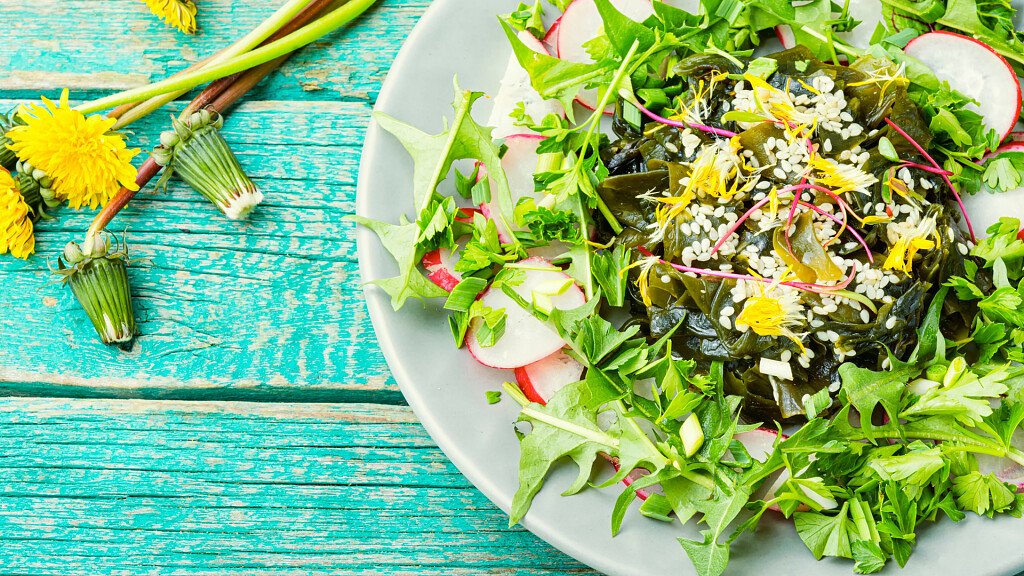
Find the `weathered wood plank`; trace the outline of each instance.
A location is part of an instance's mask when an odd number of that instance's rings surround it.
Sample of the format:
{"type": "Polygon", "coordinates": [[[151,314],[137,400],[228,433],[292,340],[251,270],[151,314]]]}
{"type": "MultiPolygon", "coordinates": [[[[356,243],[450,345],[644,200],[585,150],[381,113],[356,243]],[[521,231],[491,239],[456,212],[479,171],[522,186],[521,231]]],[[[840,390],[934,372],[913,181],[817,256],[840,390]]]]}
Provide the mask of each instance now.
{"type": "MultiPolygon", "coordinates": [[[[219,50],[257,25],[283,3],[278,0],[203,0],[199,5],[200,34],[191,38],[163,25],[137,0],[42,0],[30,2],[0,2],[0,21],[4,28],[0,48],[0,95],[11,97],[35,97],[41,92],[52,96],[63,86],[71,89],[74,97],[85,99],[159,80],[219,50]]],[[[354,25],[316,43],[297,55],[253,94],[255,99],[271,98],[279,100],[344,100],[373,101],[400,45],[430,0],[382,0],[376,8],[354,25]]]]}
{"type": "Polygon", "coordinates": [[[222,574],[229,572],[272,574],[566,574],[588,572],[523,530],[507,528],[507,517],[477,492],[434,446],[407,407],[354,404],[264,404],[160,401],[3,399],[0,410],[0,574],[65,575],[70,565],[80,574],[222,574]]]}
{"type": "MultiPolygon", "coordinates": [[[[126,230],[131,253],[140,260],[130,269],[142,335],[131,352],[101,346],[69,290],[56,283],[48,270],[67,240],[81,239],[93,213],[57,210],[56,219],[39,223],[38,254],[27,262],[0,257],[0,278],[6,306],[0,316],[0,393],[168,398],[279,399],[326,401],[401,401],[378,348],[365,311],[355,257],[353,225],[342,219],[352,212],[360,146],[369,111],[368,104],[356,102],[263,102],[246,103],[230,118],[224,132],[247,169],[266,194],[266,201],[245,224],[225,220],[205,199],[175,180],[166,192],[147,190],[112,224],[112,230],[126,230]]],[[[150,117],[136,127],[143,147],[159,131],[163,119],[150,117]]]]}

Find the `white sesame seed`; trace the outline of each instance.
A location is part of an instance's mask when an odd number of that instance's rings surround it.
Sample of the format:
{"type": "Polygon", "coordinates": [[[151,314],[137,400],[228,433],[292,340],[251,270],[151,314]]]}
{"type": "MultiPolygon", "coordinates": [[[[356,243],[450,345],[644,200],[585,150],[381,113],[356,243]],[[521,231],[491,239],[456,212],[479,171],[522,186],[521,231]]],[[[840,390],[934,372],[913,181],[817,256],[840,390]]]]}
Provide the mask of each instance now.
{"type": "Polygon", "coordinates": [[[894,317],[890,317],[886,320],[885,324],[885,328],[889,330],[891,330],[895,328],[896,322],[896,318],[894,317]]]}

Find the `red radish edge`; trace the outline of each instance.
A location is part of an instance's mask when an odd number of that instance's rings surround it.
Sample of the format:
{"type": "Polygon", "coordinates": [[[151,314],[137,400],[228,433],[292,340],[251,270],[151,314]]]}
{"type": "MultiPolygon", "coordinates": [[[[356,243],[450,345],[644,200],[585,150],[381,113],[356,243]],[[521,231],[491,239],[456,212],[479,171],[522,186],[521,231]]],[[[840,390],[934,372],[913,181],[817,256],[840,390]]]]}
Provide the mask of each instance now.
{"type": "MultiPolygon", "coordinates": [[[[648,470],[640,468],[636,468],[627,475],[622,481],[623,484],[628,487],[635,481],[642,477],[651,474],[648,470]]],[[[640,488],[635,491],[637,496],[640,500],[644,501],[651,495],[646,488],[640,488]]],[[[617,459],[602,454],[612,465],[616,472],[620,472],[620,467],[617,459]]]]}
{"type": "Polygon", "coordinates": [[[1014,69],[1004,57],[993,49],[988,45],[974,38],[960,34],[944,30],[939,30],[926,33],[919,36],[908,43],[904,50],[909,54],[915,44],[920,42],[923,39],[927,40],[936,36],[934,35],[944,35],[972,42],[986,50],[998,59],[1008,71],[1016,92],[1016,99],[1017,105],[1016,110],[1007,128],[1003,131],[1001,140],[1005,140],[1013,131],[1015,127],[1020,114],[1022,102],[1022,94],[1020,82],[1014,69]]]}
{"type": "Polygon", "coordinates": [[[550,27],[542,41],[549,53],[557,53],[557,41],[562,18],[560,16],[550,27]]]}
{"type": "Polygon", "coordinates": [[[524,394],[531,401],[544,404],[559,390],[566,385],[579,381],[583,373],[585,367],[562,349],[536,362],[513,369],[516,380],[524,394]]]}
{"type": "Polygon", "coordinates": [[[791,27],[787,25],[777,25],[774,30],[779,41],[785,49],[789,49],[795,47],[795,39],[791,27]]]}

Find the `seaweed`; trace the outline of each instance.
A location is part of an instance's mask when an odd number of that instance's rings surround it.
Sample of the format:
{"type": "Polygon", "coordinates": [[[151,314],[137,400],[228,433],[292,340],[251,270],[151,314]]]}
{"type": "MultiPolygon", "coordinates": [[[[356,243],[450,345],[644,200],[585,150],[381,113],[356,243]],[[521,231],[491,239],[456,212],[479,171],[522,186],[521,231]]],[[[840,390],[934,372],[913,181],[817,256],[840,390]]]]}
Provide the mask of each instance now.
{"type": "MultiPolygon", "coordinates": [[[[638,127],[625,121],[621,102],[612,121],[616,138],[600,151],[610,175],[598,186],[598,194],[625,230],[616,236],[599,222],[596,241],[612,241],[660,255],[661,263],[631,268],[627,293],[629,322],[653,340],[672,332],[672,353],[707,370],[715,361],[725,364],[725,392],[744,396],[743,416],[746,420],[784,423],[802,420],[805,396],[826,389],[834,393],[839,387],[839,366],[847,362],[877,370],[888,355],[907,356],[916,346],[915,334],[938,287],[950,277],[965,275],[966,266],[961,247],[967,242],[945,188],[936,174],[899,163],[921,163],[920,154],[883,121],[889,117],[926,148],[932,139],[924,116],[908,95],[905,83],[888,79],[887,63],[869,57],[843,67],[819,61],[803,46],[773,54],[779,65],[765,81],[778,89],[809,96],[813,77],[825,74],[845,96],[848,111],[864,129],[853,135],[821,130],[817,141],[832,140],[821,155],[835,159],[867,154],[861,169],[878,181],[867,190],[842,196],[854,214],[875,215],[880,204],[886,206],[890,216],[866,220],[846,215],[846,225],[861,235],[872,251],[869,255],[858,241],[822,242],[812,212],[804,211],[785,227],[786,204],[778,221],[766,227],[747,221],[737,228],[735,247],[703,256],[691,265],[706,269],[753,270],[760,255],[775,253],[796,281],[814,284],[841,282],[847,274],[826,250],[867,267],[873,254],[876,269],[897,247],[889,225],[907,220],[905,205],[926,206],[923,218],[935,221],[934,246],[912,257],[913,275],[894,270],[900,281],[876,284],[869,306],[862,295],[854,298],[807,293],[802,300],[806,309],[829,307],[812,326],[804,325],[796,338],[765,335],[720,321],[739,306],[733,294],[739,280],[684,272],[664,262],[680,263],[685,249],[703,240],[687,211],[659,223],[659,198],[681,196],[695,156],[691,135],[699,135],[703,147],[716,137],[653,122],[638,127]],[[793,379],[780,379],[760,372],[760,358],[796,357],[803,353],[814,361],[791,364],[793,379]],[[894,194],[889,180],[901,178],[905,169],[921,191],[909,197],[894,194]],[[877,146],[883,136],[893,144],[900,162],[883,156],[877,146]],[[681,141],[684,135],[691,140],[688,154],[681,141]]],[[[787,127],[768,121],[743,128],[734,121],[722,121],[728,99],[743,71],[725,57],[707,54],[683,58],[659,82],[677,95],[676,104],[693,95],[696,86],[711,87],[704,122],[738,132],[735,144],[748,151],[751,167],[770,165],[769,141],[787,137],[787,127]]],[[[974,317],[970,305],[947,301],[942,320],[951,334],[963,333],[974,317]]],[[[753,206],[750,196],[731,203],[728,198],[692,198],[692,206],[727,207],[726,213],[741,215],[753,206]]],[[[704,210],[702,218],[718,231],[735,221],[718,211],[704,210]]],[[[833,201],[820,191],[805,191],[800,200],[820,204],[833,201]]],[[[774,187],[781,189],[799,178],[774,178],[774,187]]]]}

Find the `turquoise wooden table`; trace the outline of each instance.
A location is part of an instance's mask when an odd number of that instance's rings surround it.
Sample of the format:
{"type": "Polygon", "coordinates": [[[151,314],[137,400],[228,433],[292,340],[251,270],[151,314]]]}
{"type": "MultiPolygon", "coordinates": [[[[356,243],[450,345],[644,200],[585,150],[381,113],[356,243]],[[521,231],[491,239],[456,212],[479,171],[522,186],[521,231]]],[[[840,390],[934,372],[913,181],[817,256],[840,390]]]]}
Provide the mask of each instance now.
{"type": "MultiPolygon", "coordinates": [[[[130,269],[142,336],[128,353],[99,344],[82,310],[48,270],[66,241],[81,239],[93,213],[64,211],[38,227],[38,254],[26,262],[0,259],[0,575],[150,574],[561,574],[590,572],[525,531],[507,528],[507,517],[476,491],[435,446],[405,403],[382,358],[362,300],[351,224],[342,219],[353,211],[356,175],[364,131],[380,85],[403,40],[429,4],[429,0],[384,0],[367,18],[300,53],[232,113],[224,133],[267,198],[248,223],[228,222],[209,203],[177,181],[163,194],[147,188],[111,226],[127,232],[133,256],[143,260],[130,269]]],[[[69,87],[75,100],[91,98],[161,78],[216,51],[260,22],[280,3],[276,0],[200,0],[200,34],[190,38],[163,26],[136,0],[0,0],[0,109],[69,87]]],[[[133,127],[137,141],[147,148],[181,102],[133,127]]]]}

